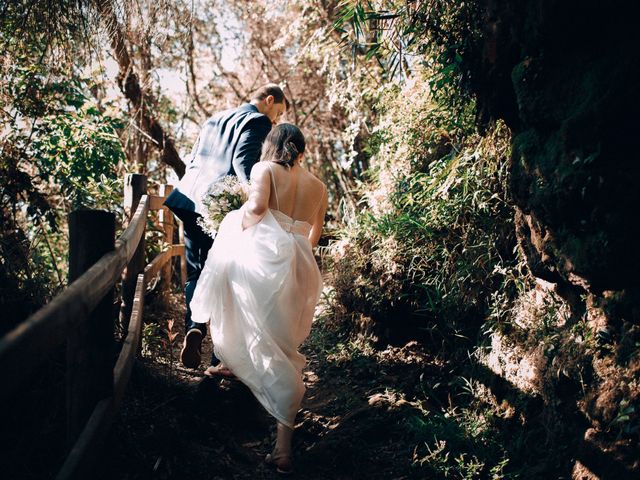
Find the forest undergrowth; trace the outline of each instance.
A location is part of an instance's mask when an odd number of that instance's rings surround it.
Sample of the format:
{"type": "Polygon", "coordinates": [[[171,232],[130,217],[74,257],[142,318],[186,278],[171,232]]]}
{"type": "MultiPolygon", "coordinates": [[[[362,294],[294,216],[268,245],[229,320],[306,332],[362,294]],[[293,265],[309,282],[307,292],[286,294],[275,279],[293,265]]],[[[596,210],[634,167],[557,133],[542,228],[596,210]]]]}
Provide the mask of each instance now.
{"type": "MultiPolygon", "coordinates": [[[[550,451],[544,423],[529,420],[514,402],[520,395],[523,405],[530,401],[524,393],[502,392],[501,398],[494,393],[497,377],[470,356],[451,354],[469,346],[468,338],[458,337],[445,349],[435,349],[427,342],[412,340],[387,345],[354,327],[360,314],[347,310],[337,300],[332,275],[327,275],[325,288],[310,335],[302,349],[309,362],[303,371],[307,392],[296,422],[294,442],[296,478],[312,479],[547,478],[550,470],[559,475],[559,463],[569,460],[562,450],[550,451]]],[[[177,362],[182,338],[183,294],[160,295],[151,291],[140,360],[135,369],[121,411],[108,440],[100,469],[102,478],[147,478],[240,479],[279,478],[263,461],[275,439],[274,422],[242,384],[236,380],[205,379],[201,371],[186,369],[177,362]]],[[[207,338],[203,358],[206,362],[212,346],[207,338]]]]}
{"type": "MultiPolygon", "coordinates": [[[[598,42],[591,21],[624,14],[623,8],[532,2],[444,2],[263,0],[82,2],[58,0],[50,2],[5,2],[0,19],[0,41],[6,54],[0,64],[5,79],[0,86],[0,307],[0,332],[8,332],[65,288],[67,277],[67,214],[77,208],[103,208],[115,212],[119,231],[126,221],[122,209],[123,177],[127,171],[147,174],[151,193],[185,167],[177,152],[189,152],[201,125],[213,112],[242,104],[259,83],[281,82],[292,104],[286,120],[301,127],[308,139],[304,166],[327,184],[330,207],[320,252],[327,286],[305,349],[310,362],[304,373],[308,390],[295,441],[298,478],[574,478],[583,480],[638,478],[640,467],[640,333],[635,252],[615,245],[632,245],[637,237],[629,205],[635,205],[632,120],[635,84],[625,65],[636,53],[617,20],[609,42],[598,42]],[[240,53],[232,67],[222,61],[230,46],[240,53]],[[180,92],[167,88],[167,77],[185,80],[180,92]],[[591,288],[589,278],[609,287],[591,288]],[[620,257],[602,255],[611,247],[620,257]]],[[[149,292],[140,360],[101,464],[103,478],[270,478],[275,475],[261,461],[273,441],[273,423],[238,382],[208,380],[178,364],[183,318],[182,294],[149,292]]],[[[48,357],[5,420],[0,471],[18,478],[51,477],[65,456],[64,346],[48,357]]],[[[148,223],[147,261],[162,249],[162,231],[148,223]]],[[[124,324],[116,323],[115,338],[121,343],[124,324]]]]}
{"type": "MultiPolygon", "coordinates": [[[[296,479],[371,479],[474,478],[512,478],[510,440],[499,434],[496,423],[500,418],[489,406],[477,404],[466,378],[456,375],[458,368],[442,357],[431,354],[415,340],[399,346],[378,347],[368,338],[345,329],[345,311],[335,304],[335,292],[329,283],[318,308],[311,335],[302,348],[309,361],[303,373],[308,390],[297,420],[294,442],[296,479]]],[[[239,381],[205,379],[199,371],[185,369],[176,362],[182,335],[171,335],[181,328],[182,295],[177,293],[166,298],[152,297],[143,348],[143,358],[136,367],[122,410],[107,443],[100,478],[152,478],[235,479],[279,478],[262,460],[270,450],[275,437],[274,422],[239,381]]],[[[210,341],[206,340],[204,358],[210,354],[210,341]]]]}
{"type": "Polygon", "coordinates": [[[437,406],[426,418],[453,418],[472,430],[459,429],[460,438],[475,439],[483,452],[492,452],[487,460],[475,457],[472,451],[458,449],[449,429],[442,440],[437,420],[418,421],[426,437],[416,450],[436,478],[632,478],[639,465],[633,447],[637,444],[638,422],[635,412],[640,393],[638,382],[638,344],[631,333],[616,343],[602,326],[608,304],[584,297],[576,301],[558,286],[532,276],[521,241],[518,237],[510,189],[511,135],[508,128],[498,121],[477,134],[472,98],[453,106],[446,92],[430,91],[431,74],[428,69],[397,90],[392,88],[378,97],[378,123],[373,129],[366,148],[370,168],[360,186],[361,199],[357,209],[345,210],[344,223],[327,253],[334,277],[336,303],[349,314],[343,326],[380,348],[416,340],[423,350],[449,366],[444,382],[432,383],[437,406]]]}

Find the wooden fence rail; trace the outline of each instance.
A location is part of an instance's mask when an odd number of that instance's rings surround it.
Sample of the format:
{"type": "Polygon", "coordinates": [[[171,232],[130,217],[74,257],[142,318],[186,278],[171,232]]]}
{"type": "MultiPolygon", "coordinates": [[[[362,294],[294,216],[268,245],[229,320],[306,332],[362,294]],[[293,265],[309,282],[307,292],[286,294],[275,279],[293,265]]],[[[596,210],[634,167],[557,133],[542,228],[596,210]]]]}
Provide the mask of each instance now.
{"type": "Polygon", "coordinates": [[[101,442],[107,433],[122,398],[132,370],[141,335],[145,291],[149,283],[158,273],[162,273],[163,285],[168,285],[171,277],[171,258],[180,257],[181,282],[185,282],[185,250],[183,244],[173,244],[173,218],[162,204],[171,189],[169,186],[160,186],[159,195],[147,195],[146,190],[146,177],[139,175],[128,175],[125,182],[125,210],[129,217],[129,224],[117,241],[102,238],[100,242],[105,253],[92,265],[82,256],[91,257],[94,243],[91,239],[92,234],[108,235],[110,227],[106,225],[114,215],[104,212],[91,211],[70,215],[70,254],[78,253],[79,258],[70,258],[70,284],[50,302],[6,335],[0,339],[0,403],[23,390],[37,367],[43,363],[53,351],[67,341],[67,430],[70,449],[67,457],[57,476],[58,479],[83,478],[96,456],[101,442]],[[144,267],[144,240],[148,213],[160,209],[161,228],[164,233],[164,250],[144,267]],[[123,276],[121,322],[127,327],[127,334],[115,365],[109,352],[114,340],[113,290],[123,276]],[[105,358],[109,362],[106,373],[101,374],[92,369],[105,358]],[[88,410],[82,403],[86,391],[96,392],[88,410]],[[93,351],[92,341],[102,343],[103,353],[93,351]],[[87,383],[96,381],[102,385],[97,389],[87,383]],[[90,222],[98,222],[99,228],[92,227],[90,222]]]}

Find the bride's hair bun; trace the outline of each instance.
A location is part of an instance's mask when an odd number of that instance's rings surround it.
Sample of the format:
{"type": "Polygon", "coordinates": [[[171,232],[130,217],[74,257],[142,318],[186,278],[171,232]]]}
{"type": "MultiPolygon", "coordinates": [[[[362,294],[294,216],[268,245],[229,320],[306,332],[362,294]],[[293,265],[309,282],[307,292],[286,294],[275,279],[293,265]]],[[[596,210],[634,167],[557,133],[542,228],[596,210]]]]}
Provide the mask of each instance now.
{"type": "Polygon", "coordinates": [[[301,131],[295,126],[291,124],[280,124],[273,128],[268,135],[263,145],[262,150],[261,160],[272,161],[291,168],[300,154],[304,153],[306,145],[304,137],[301,131]]]}
{"type": "Polygon", "coordinates": [[[285,163],[291,167],[299,155],[299,151],[294,142],[288,140],[284,146],[284,152],[283,159],[287,161],[285,163]]]}

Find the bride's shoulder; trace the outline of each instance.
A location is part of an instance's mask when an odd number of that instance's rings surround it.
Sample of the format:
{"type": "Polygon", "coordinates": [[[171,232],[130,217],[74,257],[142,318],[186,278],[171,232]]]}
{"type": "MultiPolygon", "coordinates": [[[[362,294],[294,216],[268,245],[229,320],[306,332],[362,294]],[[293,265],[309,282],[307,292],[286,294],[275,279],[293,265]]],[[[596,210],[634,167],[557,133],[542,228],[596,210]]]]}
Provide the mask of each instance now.
{"type": "Polygon", "coordinates": [[[314,187],[318,189],[326,187],[324,183],[320,179],[310,172],[306,171],[307,176],[308,180],[314,187]]]}
{"type": "Polygon", "coordinates": [[[261,177],[265,175],[267,175],[268,169],[269,171],[269,165],[266,163],[268,162],[260,161],[256,163],[252,166],[251,172],[251,176],[252,178],[257,177],[261,177]]]}
{"type": "Polygon", "coordinates": [[[253,165],[252,170],[253,171],[259,172],[264,171],[269,169],[269,166],[267,161],[258,161],[253,165]]]}

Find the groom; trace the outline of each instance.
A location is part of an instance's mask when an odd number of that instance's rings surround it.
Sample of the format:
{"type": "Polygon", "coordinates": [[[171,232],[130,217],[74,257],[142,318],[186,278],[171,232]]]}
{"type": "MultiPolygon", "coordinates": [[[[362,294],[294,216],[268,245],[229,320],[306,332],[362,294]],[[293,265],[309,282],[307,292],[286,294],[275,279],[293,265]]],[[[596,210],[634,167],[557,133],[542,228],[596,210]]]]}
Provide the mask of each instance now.
{"type": "MultiPolygon", "coordinates": [[[[211,185],[227,175],[235,175],[243,182],[248,182],[253,165],[259,160],[261,146],[272,126],[277,123],[288,107],[288,102],[281,88],[274,84],[268,84],[258,89],[253,95],[250,102],[242,105],[238,108],[217,113],[206,121],[201,130],[187,162],[186,173],[164,203],[179,218],[183,221],[187,266],[187,279],[185,287],[186,310],[185,323],[185,337],[180,360],[187,368],[198,368],[201,360],[201,344],[206,331],[206,324],[197,324],[191,320],[190,302],[213,241],[201,228],[197,223],[197,219],[206,212],[201,199],[211,185]]],[[[220,361],[214,355],[210,363],[215,367],[220,361]]]]}

